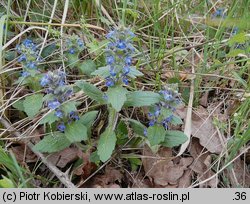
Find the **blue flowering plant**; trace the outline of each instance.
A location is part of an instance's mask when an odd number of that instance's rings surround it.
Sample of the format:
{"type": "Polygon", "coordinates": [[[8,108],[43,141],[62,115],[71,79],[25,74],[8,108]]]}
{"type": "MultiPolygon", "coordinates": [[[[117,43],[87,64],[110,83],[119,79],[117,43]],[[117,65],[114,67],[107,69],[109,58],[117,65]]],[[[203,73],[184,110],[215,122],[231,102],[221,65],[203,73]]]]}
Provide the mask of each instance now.
{"type": "Polygon", "coordinates": [[[83,41],[78,35],[74,34],[73,35],[67,36],[67,38],[65,40],[65,45],[64,43],[65,48],[64,48],[65,50],[64,55],[65,55],[67,59],[67,63],[70,68],[76,67],[78,66],[80,62],[79,59],[79,54],[84,50],[85,46],[83,41]]]}
{"type": "Polygon", "coordinates": [[[62,150],[67,147],[74,143],[84,142],[87,146],[91,135],[91,126],[97,115],[98,111],[90,111],[83,115],[80,115],[77,109],[78,105],[79,105],[74,98],[74,91],[72,85],[67,84],[66,79],[66,75],[64,71],[60,70],[54,70],[43,74],[43,76],[40,81],[40,84],[43,88],[45,94],[42,99],[45,109],[49,111],[41,117],[39,124],[44,125],[47,135],[45,138],[35,145],[35,149],[39,151],[46,152],[53,152],[62,150]]]}
{"type": "Polygon", "coordinates": [[[109,69],[109,74],[110,75],[105,78],[107,87],[112,87],[116,85],[116,84],[123,83],[128,86],[129,81],[128,77],[132,76],[133,77],[131,74],[131,68],[133,72],[135,68],[131,67],[132,63],[132,58],[135,51],[135,49],[132,43],[133,43],[133,37],[134,39],[135,35],[133,32],[128,29],[124,29],[122,30],[114,30],[109,33],[108,32],[107,38],[109,41],[105,51],[106,51],[106,62],[107,66],[109,69]]]}
{"type": "Polygon", "coordinates": [[[161,145],[169,147],[177,146],[185,142],[187,138],[181,131],[177,131],[170,130],[173,125],[180,125],[183,123],[181,119],[175,113],[177,107],[181,104],[180,95],[177,90],[176,84],[172,84],[167,87],[159,92],[161,97],[160,102],[150,107],[149,106],[148,119],[149,117],[148,128],[144,128],[144,134],[147,138],[151,146],[161,145]],[[176,141],[174,137],[178,138],[176,141]]]}
{"type": "MultiPolygon", "coordinates": [[[[93,64],[93,60],[83,61],[79,60],[80,53],[85,49],[83,41],[78,36],[74,35],[70,36],[65,42],[64,52],[66,63],[70,67],[73,59],[75,59],[80,68],[86,73],[86,68],[88,71],[87,77],[95,77],[91,80],[75,80],[75,83],[69,84],[67,72],[71,72],[66,65],[65,70],[59,69],[50,70],[46,72],[37,70],[38,62],[37,63],[38,56],[35,44],[31,41],[24,41],[18,49],[20,54],[20,61],[27,71],[32,70],[36,70],[39,77],[38,92],[26,97],[19,106],[20,110],[22,110],[31,118],[43,113],[38,122],[39,126],[43,124],[46,136],[34,146],[37,151],[48,152],[54,152],[62,150],[72,144],[78,145],[85,149],[91,150],[96,162],[100,161],[104,162],[110,159],[116,146],[124,143],[130,141],[130,145],[138,145],[138,141],[142,144],[146,143],[154,149],[160,146],[177,146],[181,144],[186,140],[186,136],[182,132],[170,130],[171,124],[177,125],[182,123],[181,119],[176,116],[175,110],[180,102],[179,95],[176,89],[169,86],[158,92],[143,90],[137,90],[136,81],[137,78],[143,76],[136,65],[136,57],[139,54],[134,43],[136,36],[129,28],[122,27],[111,30],[106,36],[106,45],[103,50],[104,55],[99,58],[100,67],[97,69],[88,69],[93,64]],[[87,101],[94,105],[93,107],[107,107],[107,117],[104,130],[98,136],[98,142],[92,133],[92,124],[96,119],[98,111],[93,110],[82,114],[78,107],[82,107],[87,101]],[[143,112],[145,108],[149,110],[148,117],[148,122],[142,122],[124,116],[124,113],[130,111],[132,107],[137,112],[143,112]],[[99,80],[102,88],[99,88],[89,82],[99,80]],[[131,141],[128,135],[131,128],[136,138],[131,141]],[[84,93],[85,103],[81,103],[82,97],[78,98],[84,93]]],[[[18,105],[14,106],[18,109],[18,105]]]]}
{"type": "Polygon", "coordinates": [[[212,13],[211,17],[214,18],[225,18],[226,17],[226,13],[225,8],[218,8],[212,13]]]}
{"type": "MultiPolygon", "coordinates": [[[[170,89],[157,93],[150,91],[135,91],[135,88],[130,86],[130,81],[144,75],[137,68],[136,66],[133,66],[135,60],[134,57],[137,51],[132,40],[135,38],[135,34],[128,28],[120,27],[109,32],[106,37],[108,41],[105,50],[105,66],[101,67],[91,74],[103,78],[106,88],[104,92],[100,90],[96,87],[85,81],[79,81],[76,85],[80,88],[92,99],[103,105],[107,105],[109,114],[108,120],[108,124],[104,132],[100,136],[97,148],[97,154],[101,161],[105,162],[110,158],[116,145],[122,143],[120,139],[127,137],[127,130],[121,117],[123,109],[131,107],[137,108],[144,107],[148,107],[154,111],[149,123],[150,128],[148,128],[137,120],[129,119],[127,121],[134,130],[136,135],[140,138],[141,142],[147,140],[150,146],[154,146],[163,143],[167,133],[168,125],[178,117],[171,114],[179,100],[178,93],[170,89]],[[162,127],[163,129],[160,135],[156,129],[162,127]],[[163,113],[165,118],[163,119],[163,113]]],[[[182,133],[181,137],[187,138],[182,133]]],[[[178,146],[181,143],[175,142],[178,146]]],[[[177,122],[181,122],[180,118],[177,122]]]]}
{"type": "Polygon", "coordinates": [[[16,83],[27,84],[29,85],[36,90],[39,89],[38,83],[39,77],[40,76],[36,74],[39,74],[40,72],[38,68],[38,64],[41,62],[41,58],[39,56],[39,52],[37,48],[37,45],[30,39],[24,39],[22,43],[16,46],[16,50],[18,54],[18,57],[17,62],[21,64],[22,66],[22,70],[19,78],[16,83]]]}
{"type": "Polygon", "coordinates": [[[41,86],[45,88],[46,95],[44,96],[44,100],[47,107],[52,111],[52,115],[51,115],[54,121],[57,121],[57,128],[60,132],[64,132],[65,128],[66,128],[65,124],[70,123],[75,120],[79,120],[79,117],[76,111],[76,106],[75,102],[69,100],[73,93],[73,89],[68,85],[66,85],[65,80],[66,75],[63,71],[59,70],[55,70],[54,72],[49,71],[48,73],[44,74],[44,76],[42,77],[40,82],[41,86]]]}

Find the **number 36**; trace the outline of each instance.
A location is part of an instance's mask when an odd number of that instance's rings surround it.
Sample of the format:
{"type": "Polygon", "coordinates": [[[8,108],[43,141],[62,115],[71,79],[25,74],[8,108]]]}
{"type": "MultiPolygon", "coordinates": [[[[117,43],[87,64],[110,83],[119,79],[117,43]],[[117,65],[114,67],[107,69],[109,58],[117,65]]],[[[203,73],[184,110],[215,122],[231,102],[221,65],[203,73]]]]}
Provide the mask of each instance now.
{"type": "Polygon", "coordinates": [[[235,192],[236,198],[233,200],[246,200],[246,192],[235,192]]]}

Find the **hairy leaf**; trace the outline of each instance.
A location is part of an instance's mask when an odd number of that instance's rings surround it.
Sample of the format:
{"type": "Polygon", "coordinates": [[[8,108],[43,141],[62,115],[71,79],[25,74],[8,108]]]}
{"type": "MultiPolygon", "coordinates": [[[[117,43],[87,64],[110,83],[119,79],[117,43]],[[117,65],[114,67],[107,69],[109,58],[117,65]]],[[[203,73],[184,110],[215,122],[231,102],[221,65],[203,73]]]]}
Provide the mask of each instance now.
{"type": "Polygon", "coordinates": [[[87,127],[84,125],[83,124],[81,120],[70,123],[70,124],[67,125],[65,131],[65,135],[69,141],[73,143],[74,142],[78,142],[89,139],[88,138],[87,133],[87,127]]]}
{"type": "Polygon", "coordinates": [[[101,134],[100,139],[98,143],[97,152],[97,153],[99,156],[101,161],[104,162],[108,160],[111,156],[116,144],[116,136],[114,132],[109,128],[108,128],[101,134]]]}
{"type": "Polygon", "coordinates": [[[166,132],[163,126],[162,126],[155,125],[150,127],[147,130],[147,136],[149,141],[152,147],[153,146],[154,146],[159,144],[164,141],[165,136],[166,132]]]}
{"type": "Polygon", "coordinates": [[[45,136],[43,140],[36,144],[33,149],[36,151],[45,152],[50,153],[59,151],[64,149],[70,145],[72,143],[66,138],[65,134],[61,133],[53,133],[53,135],[51,134],[47,136],[45,136]]]}
{"type": "Polygon", "coordinates": [[[29,117],[34,117],[39,111],[42,107],[43,101],[43,95],[41,94],[36,94],[29,96],[25,97],[25,99],[23,103],[24,110],[25,112],[28,116],[29,117]]]}
{"type": "Polygon", "coordinates": [[[149,91],[136,91],[134,92],[129,92],[127,95],[127,100],[125,104],[127,106],[140,107],[145,106],[149,106],[159,102],[161,97],[160,96],[158,93],[156,93],[149,91]]]}
{"type": "Polygon", "coordinates": [[[164,142],[162,144],[163,146],[170,147],[174,147],[182,144],[186,142],[188,138],[187,137],[183,132],[174,130],[169,130],[167,131],[166,132],[164,142]]]}
{"type": "Polygon", "coordinates": [[[117,112],[119,112],[122,108],[127,98],[126,99],[127,90],[121,86],[117,86],[115,87],[109,88],[107,92],[108,100],[108,101],[117,112]]]}
{"type": "Polygon", "coordinates": [[[103,97],[103,92],[98,89],[98,88],[91,84],[87,82],[83,81],[78,81],[76,84],[78,87],[82,89],[85,93],[86,94],[92,99],[100,103],[105,103],[105,101],[103,97]]]}

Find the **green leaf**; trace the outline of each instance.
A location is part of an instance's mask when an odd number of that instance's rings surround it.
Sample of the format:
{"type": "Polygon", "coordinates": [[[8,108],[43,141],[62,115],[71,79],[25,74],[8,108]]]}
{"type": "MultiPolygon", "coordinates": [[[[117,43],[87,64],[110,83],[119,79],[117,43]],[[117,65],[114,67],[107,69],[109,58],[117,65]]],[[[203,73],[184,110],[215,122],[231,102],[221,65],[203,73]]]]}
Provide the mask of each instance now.
{"type": "Polygon", "coordinates": [[[132,128],[135,133],[142,136],[144,135],[144,131],[146,128],[147,127],[143,125],[143,124],[136,120],[130,119],[128,119],[129,122],[132,128]]]}
{"type": "Polygon", "coordinates": [[[70,68],[75,68],[73,67],[78,66],[79,61],[78,54],[67,54],[67,59],[68,59],[67,63],[70,68]]]}
{"type": "Polygon", "coordinates": [[[239,55],[240,54],[245,54],[245,51],[241,49],[234,49],[230,50],[230,52],[225,56],[230,57],[235,57],[239,55]]]}
{"type": "Polygon", "coordinates": [[[24,111],[24,107],[23,104],[24,100],[19,100],[17,101],[13,104],[12,105],[13,107],[20,111],[24,111]]]}
{"type": "Polygon", "coordinates": [[[13,182],[9,179],[6,177],[2,175],[3,179],[0,179],[0,188],[15,188],[15,186],[13,182]]]}
{"type": "Polygon", "coordinates": [[[247,90],[248,88],[248,84],[247,83],[237,72],[233,71],[232,72],[232,73],[238,82],[239,81],[247,90]]]}
{"type": "Polygon", "coordinates": [[[147,130],[147,136],[149,141],[152,147],[153,146],[157,145],[164,141],[166,132],[163,126],[153,125],[155,126],[150,126],[147,130]]]}
{"type": "Polygon", "coordinates": [[[127,100],[125,104],[125,106],[131,106],[136,107],[149,106],[159,102],[161,97],[158,93],[156,93],[149,91],[137,91],[133,92],[129,92],[127,95],[127,100]]]}
{"type": "Polygon", "coordinates": [[[60,119],[56,116],[55,115],[55,111],[53,111],[47,114],[47,115],[43,117],[41,121],[40,120],[39,124],[47,124],[45,123],[51,124],[56,121],[60,119]]]}
{"type": "Polygon", "coordinates": [[[234,36],[230,38],[228,42],[229,46],[233,46],[234,44],[238,43],[242,44],[240,43],[245,43],[247,41],[247,37],[246,33],[240,33],[236,35],[234,35],[234,36]]]}
{"type": "Polygon", "coordinates": [[[188,138],[183,132],[179,131],[169,130],[170,131],[166,131],[164,142],[162,144],[163,146],[170,147],[174,147],[182,144],[186,142],[188,138]]]}
{"type": "Polygon", "coordinates": [[[82,116],[81,115],[80,120],[82,123],[84,125],[88,128],[90,128],[92,125],[94,121],[95,120],[98,113],[98,111],[92,111],[88,112],[82,116]]]}
{"type": "Polygon", "coordinates": [[[103,97],[103,92],[98,89],[98,88],[91,84],[87,82],[83,81],[78,81],[76,84],[77,86],[83,90],[85,94],[86,94],[92,99],[100,103],[105,103],[105,101],[103,97]]]}
{"type": "Polygon", "coordinates": [[[91,75],[103,77],[101,78],[108,78],[106,77],[110,76],[110,70],[109,66],[103,66],[105,67],[101,67],[95,71],[91,73],[91,75]]]}
{"type": "Polygon", "coordinates": [[[46,94],[43,98],[43,102],[53,100],[54,98],[54,94],[46,94]]]}
{"type": "Polygon", "coordinates": [[[104,51],[102,51],[103,49],[101,48],[105,47],[105,46],[108,42],[107,40],[99,41],[101,42],[94,40],[89,43],[85,45],[89,48],[89,52],[92,53],[96,53],[98,55],[102,53],[104,51]]]}
{"type": "Polygon", "coordinates": [[[93,60],[89,59],[87,60],[86,60],[82,62],[81,63],[79,66],[80,71],[84,74],[85,74],[90,77],[92,72],[94,72],[96,69],[96,65],[93,60]]]}
{"type": "Polygon", "coordinates": [[[60,108],[61,108],[62,111],[66,114],[70,113],[70,112],[78,110],[76,108],[76,102],[74,101],[68,101],[64,103],[63,103],[60,108]]]}
{"type": "MultiPolygon", "coordinates": [[[[162,107],[164,108],[161,108],[161,115],[165,118],[169,117],[169,116],[173,115],[173,111],[169,110],[171,109],[166,108],[162,107]]],[[[153,112],[153,111],[152,110],[152,112],[153,112]]]]}
{"type": "Polygon", "coordinates": [[[99,165],[100,161],[100,158],[96,150],[95,152],[93,152],[91,153],[89,158],[90,162],[92,162],[96,164],[97,165],[99,165]]]}
{"type": "Polygon", "coordinates": [[[173,125],[178,125],[183,124],[183,122],[181,118],[179,116],[173,115],[171,122],[173,125]]]}
{"type": "Polygon", "coordinates": [[[91,128],[94,121],[95,120],[98,113],[98,111],[92,111],[88,112],[82,116],[80,118],[81,123],[87,127],[87,132],[89,137],[91,137],[91,128]]]}
{"type": "Polygon", "coordinates": [[[29,117],[34,117],[39,111],[42,107],[43,101],[43,95],[41,94],[36,94],[29,96],[25,97],[25,99],[23,103],[24,109],[24,110],[28,116],[29,117]]]}
{"type": "Polygon", "coordinates": [[[108,89],[107,93],[108,99],[108,101],[117,112],[119,112],[122,108],[127,98],[126,99],[127,90],[121,86],[115,86],[117,87],[112,87],[108,89]]]}
{"type": "Polygon", "coordinates": [[[136,69],[137,68],[133,66],[131,67],[130,68],[130,73],[129,71],[128,76],[134,79],[137,77],[143,76],[144,74],[136,69]]]}
{"type": "Polygon", "coordinates": [[[138,158],[128,158],[129,161],[131,165],[132,171],[136,171],[139,165],[140,167],[142,163],[142,161],[138,158]]]}
{"type": "Polygon", "coordinates": [[[64,149],[69,146],[70,146],[71,142],[66,138],[65,134],[61,133],[59,133],[55,132],[52,136],[52,134],[44,137],[44,139],[42,140],[34,146],[33,150],[41,152],[46,152],[48,153],[57,152],[64,149]]]}
{"type": "Polygon", "coordinates": [[[109,128],[108,128],[101,134],[100,139],[98,143],[97,152],[97,153],[99,156],[101,161],[104,162],[108,160],[111,156],[116,144],[116,136],[114,132],[109,128]]]}
{"type": "Polygon", "coordinates": [[[16,57],[16,51],[10,51],[8,50],[5,54],[5,58],[7,61],[11,61],[15,59],[16,57]]]}
{"type": "Polygon", "coordinates": [[[66,137],[71,143],[83,141],[88,139],[87,131],[87,127],[84,125],[83,125],[81,120],[70,123],[71,124],[66,125],[65,134],[66,137]]]}
{"type": "Polygon", "coordinates": [[[55,52],[57,48],[55,43],[54,43],[52,44],[51,44],[45,47],[42,52],[41,55],[43,58],[44,58],[50,55],[55,52]]]}
{"type": "Polygon", "coordinates": [[[120,121],[117,126],[116,128],[117,142],[118,145],[123,145],[127,142],[128,136],[128,130],[126,124],[125,125],[124,121],[120,121]]]}

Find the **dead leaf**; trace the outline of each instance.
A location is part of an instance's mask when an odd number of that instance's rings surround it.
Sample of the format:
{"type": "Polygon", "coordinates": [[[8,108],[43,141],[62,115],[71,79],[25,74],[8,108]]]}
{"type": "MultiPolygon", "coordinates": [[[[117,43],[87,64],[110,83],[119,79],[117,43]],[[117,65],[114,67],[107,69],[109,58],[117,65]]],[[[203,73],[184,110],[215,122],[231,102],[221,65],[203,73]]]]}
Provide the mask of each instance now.
{"type": "Polygon", "coordinates": [[[204,108],[200,106],[195,112],[195,114],[193,111],[192,120],[192,135],[197,138],[199,139],[201,145],[207,149],[212,153],[217,153],[217,154],[221,153],[221,152],[223,148],[223,144],[222,144],[216,129],[215,128],[211,117],[209,117],[209,113],[204,108]]]}
{"type": "Polygon", "coordinates": [[[78,154],[79,150],[78,148],[67,148],[59,152],[54,153],[48,156],[48,160],[51,162],[55,165],[61,168],[64,168],[67,164],[72,162],[78,158],[78,154]]]}
{"type": "Polygon", "coordinates": [[[191,184],[192,174],[193,174],[191,170],[189,169],[185,170],[185,171],[182,177],[179,179],[178,188],[188,188],[191,184]]]}
{"type": "MultiPolygon", "coordinates": [[[[211,163],[211,157],[210,152],[206,151],[200,144],[198,139],[194,138],[193,137],[191,144],[189,148],[189,151],[191,155],[194,159],[193,163],[191,164],[190,169],[197,173],[198,181],[200,182],[214,175],[214,172],[210,169],[211,163]]],[[[215,176],[214,178],[210,180],[204,184],[199,187],[209,187],[216,188],[217,186],[217,181],[215,176]]]]}
{"type": "Polygon", "coordinates": [[[188,72],[189,71],[185,72],[186,71],[182,72],[176,72],[171,70],[167,70],[165,69],[164,68],[163,73],[161,76],[165,78],[177,78],[181,81],[183,81],[190,80],[195,78],[195,74],[194,76],[193,74],[188,72]]]}
{"type": "Polygon", "coordinates": [[[32,163],[37,161],[37,157],[31,150],[31,149],[24,144],[22,144],[18,146],[11,147],[11,149],[15,156],[18,162],[22,164],[24,162],[28,163],[32,163]]]}
{"type": "Polygon", "coordinates": [[[202,96],[200,99],[200,101],[199,101],[202,106],[207,107],[208,103],[208,99],[209,91],[206,91],[202,96]]]}
{"type": "Polygon", "coordinates": [[[102,175],[98,175],[93,178],[91,185],[91,187],[99,186],[99,188],[114,188],[121,187],[115,182],[117,182],[121,183],[123,176],[123,175],[120,170],[115,169],[115,168],[110,166],[106,166],[105,171],[106,172],[102,175]]]}
{"type": "Polygon", "coordinates": [[[151,188],[153,187],[152,184],[148,178],[141,174],[143,173],[140,172],[136,174],[133,178],[132,180],[131,178],[131,174],[126,177],[130,178],[128,179],[132,181],[132,188],[151,188]]]}
{"type": "Polygon", "coordinates": [[[86,179],[90,176],[92,172],[96,170],[97,167],[95,163],[90,162],[89,157],[90,157],[89,153],[79,152],[78,153],[78,157],[81,158],[82,158],[82,164],[78,166],[78,167],[73,170],[73,172],[74,174],[82,177],[82,179],[86,179]]]}
{"type": "Polygon", "coordinates": [[[227,170],[226,172],[226,176],[230,179],[232,186],[236,188],[240,186],[245,188],[249,188],[250,186],[250,174],[249,170],[244,162],[244,161],[239,158],[233,162],[233,169],[227,170]]]}
{"type": "Polygon", "coordinates": [[[144,153],[145,158],[142,159],[143,163],[145,174],[153,181],[156,186],[163,186],[167,187],[169,185],[174,185],[178,184],[178,180],[183,176],[184,172],[191,163],[192,163],[193,159],[190,157],[185,158],[181,158],[179,162],[178,163],[174,163],[172,159],[172,150],[168,148],[161,148],[158,153],[157,155],[152,152],[148,146],[145,146],[144,153]]]}
{"type": "MultiPolygon", "coordinates": [[[[192,119],[192,136],[198,138],[199,140],[201,145],[207,149],[212,153],[217,153],[217,154],[221,153],[224,144],[222,144],[216,129],[213,124],[212,116],[211,115],[208,119],[209,114],[206,110],[206,109],[201,106],[199,106],[194,112],[193,110],[192,119]]],[[[176,110],[176,112],[184,121],[185,123],[185,118],[187,110],[187,108],[183,107],[181,107],[176,110]]]]}

